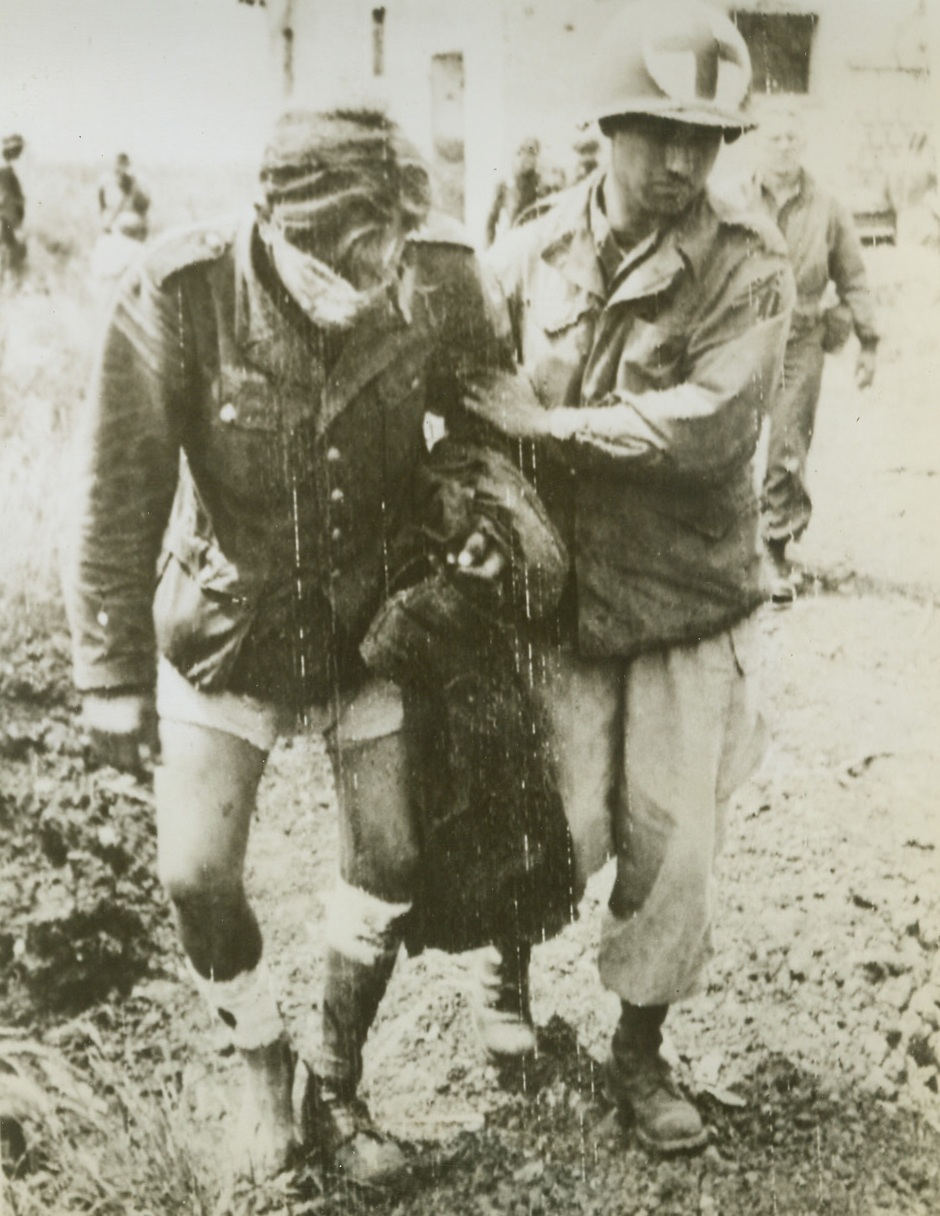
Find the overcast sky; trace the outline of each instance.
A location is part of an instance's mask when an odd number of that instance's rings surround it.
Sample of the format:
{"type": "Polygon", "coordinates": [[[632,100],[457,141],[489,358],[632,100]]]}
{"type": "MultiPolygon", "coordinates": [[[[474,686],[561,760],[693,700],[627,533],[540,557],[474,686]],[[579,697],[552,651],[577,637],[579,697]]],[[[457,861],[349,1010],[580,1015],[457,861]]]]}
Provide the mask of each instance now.
{"type": "Polygon", "coordinates": [[[18,130],[28,139],[32,155],[50,160],[99,160],[122,148],[144,161],[256,161],[266,128],[272,94],[265,11],[229,0],[0,0],[0,133],[18,130]]]}

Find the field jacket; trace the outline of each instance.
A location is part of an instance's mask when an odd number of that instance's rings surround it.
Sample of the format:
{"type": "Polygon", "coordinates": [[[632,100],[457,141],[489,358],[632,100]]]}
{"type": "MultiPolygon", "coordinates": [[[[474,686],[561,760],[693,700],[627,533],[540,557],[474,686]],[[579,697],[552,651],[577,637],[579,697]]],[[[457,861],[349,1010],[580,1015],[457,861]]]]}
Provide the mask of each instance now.
{"type": "Polygon", "coordinates": [[[428,409],[448,416],[476,369],[508,364],[512,355],[495,334],[471,249],[457,236],[428,228],[409,242],[396,306],[383,302],[337,344],[315,329],[275,280],[251,217],[242,222],[185,229],[153,248],[122,283],[95,370],[82,442],[76,541],[70,552],[67,588],[77,685],[82,690],[152,687],[157,649],[199,688],[230,690],[299,703],[326,699],[345,666],[355,667],[358,642],[387,590],[388,551],[409,512],[415,470],[428,456],[423,429],[428,409]]]}
{"type": "Polygon", "coordinates": [[[878,344],[879,334],[860,241],[852,217],[836,198],[820,187],[813,177],[803,169],[796,193],[779,208],[772,192],[757,177],[749,178],[742,188],[741,201],[773,218],[785,237],[796,284],[797,294],[791,329],[794,336],[815,327],[823,314],[825,289],[832,282],[847,324],[853,329],[863,347],[874,348],[878,344]]]}
{"type": "Polygon", "coordinates": [[[745,615],[761,600],[752,460],[765,407],[771,401],[781,365],[795,291],[782,236],[768,219],[743,217],[702,195],[681,218],[625,255],[616,248],[601,206],[603,179],[597,176],[564,193],[547,214],[507,234],[487,255],[508,306],[518,356],[544,409],[566,406],[585,411],[585,423],[574,439],[540,441],[528,455],[534,483],[575,559],[577,640],[583,654],[621,656],[715,634],[745,615]]]}

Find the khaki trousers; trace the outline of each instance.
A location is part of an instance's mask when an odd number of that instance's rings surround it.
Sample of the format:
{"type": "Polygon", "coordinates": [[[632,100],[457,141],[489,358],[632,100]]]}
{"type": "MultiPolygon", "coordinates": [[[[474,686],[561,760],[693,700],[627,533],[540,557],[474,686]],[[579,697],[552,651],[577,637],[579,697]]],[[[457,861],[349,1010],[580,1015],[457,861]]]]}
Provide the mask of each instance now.
{"type": "Polygon", "coordinates": [[[703,969],[712,951],[716,859],[722,844],[729,798],[759,763],[765,732],[758,707],[757,671],[759,640],[753,617],[702,643],[674,647],[626,661],[615,658],[582,659],[565,650],[551,657],[542,687],[580,879],[584,881],[612,855],[617,858],[616,877],[602,929],[599,962],[601,982],[624,1000],[637,1005],[668,1004],[694,994],[701,986],[703,969]]]}

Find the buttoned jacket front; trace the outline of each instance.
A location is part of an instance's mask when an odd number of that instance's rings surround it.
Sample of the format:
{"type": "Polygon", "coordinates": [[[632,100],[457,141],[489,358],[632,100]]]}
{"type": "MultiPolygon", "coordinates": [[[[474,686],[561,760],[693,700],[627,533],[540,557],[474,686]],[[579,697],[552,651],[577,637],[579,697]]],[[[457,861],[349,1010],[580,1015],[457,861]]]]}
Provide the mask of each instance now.
{"type": "Polygon", "coordinates": [[[598,213],[602,179],[595,177],[561,196],[549,213],[508,234],[488,258],[508,304],[518,357],[544,409],[566,406],[584,411],[585,423],[573,440],[537,443],[529,456],[537,488],[575,557],[578,643],[584,654],[619,655],[709,636],[746,615],[760,599],[757,518],[752,463],[764,409],[769,405],[781,364],[794,293],[783,240],[769,221],[745,219],[703,196],[679,220],[624,256],[612,277],[605,275],[591,218],[598,213]]]}
{"type": "Polygon", "coordinates": [[[509,352],[494,336],[471,250],[458,239],[437,239],[431,231],[409,242],[398,307],[377,306],[333,350],[271,277],[252,221],[198,228],[167,238],[125,280],[114,307],[94,377],[83,449],[82,510],[68,584],[78,688],[151,687],[158,648],[196,685],[274,696],[323,699],[338,647],[353,650],[387,588],[389,549],[409,509],[416,470],[427,455],[423,428],[429,408],[446,416],[459,402],[459,378],[507,360],[509,352]],[[292,690],[283,691],[285,670],[297,676],[292,690]]]}

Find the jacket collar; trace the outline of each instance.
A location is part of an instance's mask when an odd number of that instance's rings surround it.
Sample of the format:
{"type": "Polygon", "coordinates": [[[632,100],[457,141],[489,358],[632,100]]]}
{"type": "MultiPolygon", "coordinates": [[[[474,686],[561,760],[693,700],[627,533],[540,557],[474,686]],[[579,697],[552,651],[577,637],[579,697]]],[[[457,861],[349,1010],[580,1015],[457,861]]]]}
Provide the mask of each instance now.
{"type": "Polygon", "coordinates": [[[325,377],[315,329],[288,300],[281,306],[259,274],[257,260],[257,229],[252,219],[247,219],[238,229],[233,246],[235,279],[234,328],[236,345],[247,362],[277,380],[309,386],[316,382],[322,394],[319,430],[325,430],[365,386],[401,355],[404,349],[422,337],[404,313],[410,310],[407,300],[402,310],[380,310],[361,319],[348,334],[335,364],[325,377]]]}
{"type": "Polygon", "coordinates": [[[609,297],[598,245],[597,235],[592,229],[592,212],[599,207],[599,191],[605,179],[599,174],[578,187],[560,202],[540,255],[542,260],[556,270],[584,295],[609,304],[641,299],[664,291],[684,273],[699,276],[712,247],[719,221],[705,193],[680,217],[658,233],[649,247],[645,242],[637,249],[627,254],[616,273],[609,297]]]}

